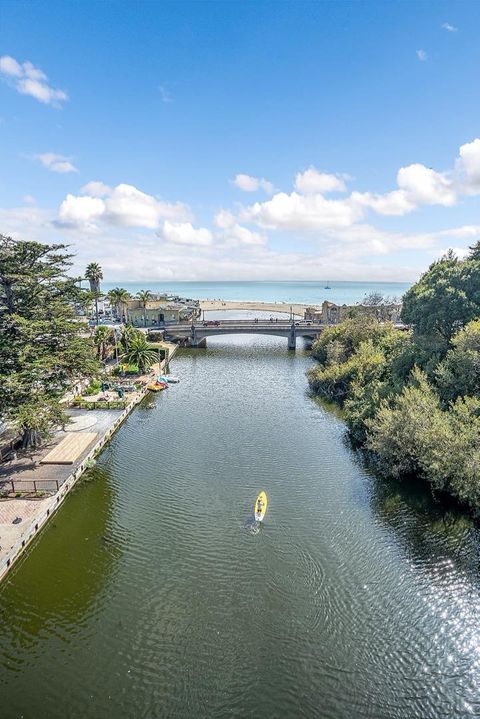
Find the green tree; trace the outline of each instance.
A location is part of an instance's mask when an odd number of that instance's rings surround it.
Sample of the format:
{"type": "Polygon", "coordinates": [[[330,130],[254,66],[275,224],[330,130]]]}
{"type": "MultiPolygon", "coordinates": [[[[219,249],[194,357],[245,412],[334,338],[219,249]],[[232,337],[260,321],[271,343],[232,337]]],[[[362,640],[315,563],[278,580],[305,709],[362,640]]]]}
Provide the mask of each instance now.
{"type": "Polygon", "coordinates": [[[89,280],[90,287],[90,291],[93,293],[101,291],[100,283],[103,278],[103,274],[102,270],[100,266],[97,262],[92,262],[87,265],[85,273],[85,279],[89,280]]]}
{"type": "Polygon", "coordinates": [[[138,366],[140,372],[144,372],[150,368],[156,361],[157,357],[157,352],[149,346],[142,332],[142,336],[135,336],[130,340],[124,356],[128,363],[134,364],[138,366]]]}
{"type": "Polygon", "coordinates": [[[435,376],[442,399],[447,403],[461,396],[480,396],[480,318],[470,322],[453,337],[450,349],[443,360],[436,368],[435,376]]]}
{"type": "Polygon", "coordinates": [[[136,296],[141,303],[144,311],[143,315],[144,321],[144,328],[147,325],[146,306],[148,302],[153,296],[151,290],[142,290],[137,292],[136,296]]]}
{"type": "Polygon", "coordinates": [[[392,329],[390,324],[381,325],[376,318],[365,314],[358,314],[353,317],[347,319],[335,326],[326,328],[314,343],[312,349],[312,354],[320,363],[324,364],[328,359],[329,352],[328,348],[331,343],[338,342],[336,352],[340,351],[341,344],[343,358],[348,359],[353,354],[363,341],[370,339],[374,340],[392,329]]]}
{"type": "Polygon", "coordinates": [[[364,312],[367,307],[367,311],[380,321],[387,321],[391,312],[391,308],[396,302],[394,298],[384,295],[379,292],[373,291],[365,295],[361,303],[361,306],[364,312]]]}
{"type": "Polygon", "coordinates": [[[408,290],[404,297],[401,315],[403,322],[413,326],[417,335],[437,336],[444,342],[444,352],[448,347],[448,342],[456,331],[480,314],[480,262],[471,259],[461,263],[450,250],[441,260],[434,262],[420,280],[408,290]]]}
{"type": "Polygon", "coordinates": [[[367,443],[367,448],[373,451],[379,458],[382,466],[387,473],[397,477],[402,475],[419,473],[422,469],[422,458],[425,457],[427,448],[431,450],[431,440],[436,436],[440,436],[444,418],[439,399],[422,371],[415,367],[413,371],[410,383],[404,387],[403,391],[392,400],[385,399],[381,403],[375,416],[366,422],[369,432],[367,443]]]}
{"type": "Polygon", "coordinates": [[[84,328],[75,316],[74,304],[82,300],[82,291],[78,286],[78,278],[68,277],[66,273],[71,265],[71,255],[67,253],[64,245],[45,245],[34,242],[22,242],[0,235],[0,417],[15,424],[22,430],[24,447],[35,442],[48,427],[57,424],[62,413],[60,400],[75,381],[92,375],[98,368],[91,342],[84,337],[84,328]]]}
{"type": "Polygon", "coordinates": [[[117,287],[112,289],[108,293],[108,297],[112,305],[114,306],[117,318],[125,322],[126,316],[125,310],[129,300],[131,299],[130,293],[124,288],[117,287]]]}
{"type": "Polygon", "coordinates": [[[85,279],[89,280],[90,287],[90,291],[95,303],[96,322],[97,326],[99,321],[98,306],[98,300],[102,297],[100,283],[103,278],[103,273],[99,264],[95,262],[91,262],[87,267],[85,273],[85,279]]]}
{"type": "Polygon", "coordinates": [[[128,349],[131,343],[134,338],[144,338],[144,334],[140,329],[135,328],[131,325],[125,325],[122,330],[120,342],[124,349],[124,351],[128,349]]]}
{"type": "Polygon", "coordinates": [[[470,252],[469,255],[469,259],[480,261],[480,240],[473,245],[469,247],[470,252]]]}
{"type": "Polygon", "coordinates": [[[96,327],[93,337],[93,342],[97,351],[97,355],[100,360],[105,360],[108,354],[108,347],[111,346],[114,341],[114,334],[111,327],[101,325],[96,327]]]}

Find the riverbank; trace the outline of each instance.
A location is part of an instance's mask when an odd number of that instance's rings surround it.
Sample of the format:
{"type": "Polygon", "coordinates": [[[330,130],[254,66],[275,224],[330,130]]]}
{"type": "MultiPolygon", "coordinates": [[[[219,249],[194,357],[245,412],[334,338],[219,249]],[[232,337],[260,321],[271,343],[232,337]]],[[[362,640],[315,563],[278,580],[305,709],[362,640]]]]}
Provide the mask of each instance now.
{"type": "Polygon", "coordinates": [[[375,466],[385,477],[402,478],[414,476],[424,479],[438,499],[449,496],[477,517],[480,513],[480,479],[479,470],[480,402],[477,370],[480,342],[480,320],[472,320],[441,343],[434,334],[428,339],[411,331],[405,332],[371,318],[357,316],[325,330],[313,345],[312,354],[318,363],[307,372],[311,390],[321,398],[341,405],[350,435],[358,446],[366,449],[375,466]]]}
{"type": "MultiPolygon", "coordinates": [[[[49,441],[39,449],[21,455],[0,465],[0,492],[9,492],[10,496],[0,499],[0,581],[3,579],[55,512],[94,459],[132,411],[144,398],[148,392],[147,387],[153,376],[164,373],[168,362],[164,360],[158,364],[153,365],[149,374],[140,378],[142,389],[128,395],[128,403],[124,409],[70,409],[69,414],[72,422],[64,428],[57,430],[49,441]],[[74,437],[83,446],[71,462],[49,462],[47,457],[69,437],[74,437]]],[[[168,363],[174,358],[178,346],[169,342],[168,363]]]]}

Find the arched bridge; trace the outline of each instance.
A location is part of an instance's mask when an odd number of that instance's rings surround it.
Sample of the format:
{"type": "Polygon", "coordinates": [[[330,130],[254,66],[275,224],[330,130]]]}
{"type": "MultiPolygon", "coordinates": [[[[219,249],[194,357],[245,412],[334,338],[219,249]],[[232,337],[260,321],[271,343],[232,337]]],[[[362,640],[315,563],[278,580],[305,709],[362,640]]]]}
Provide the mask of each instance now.
{"type": "Polygon", "coordinates": [[[288,348],[295,350],[297,337],[304,337],[310,340],[314,339],[325,329],[326,325],[321,323],[302,320],[296,321],[275,319],[249,319],[247,320],[211,320],[189,324],[183,323],[167,325],[165,329],[165,336],[172,340],[188,340],[191,347],[205,346],[207,337],[232,334],[253,334],[279,336],[287,338],[288,342],[288,348]]]}

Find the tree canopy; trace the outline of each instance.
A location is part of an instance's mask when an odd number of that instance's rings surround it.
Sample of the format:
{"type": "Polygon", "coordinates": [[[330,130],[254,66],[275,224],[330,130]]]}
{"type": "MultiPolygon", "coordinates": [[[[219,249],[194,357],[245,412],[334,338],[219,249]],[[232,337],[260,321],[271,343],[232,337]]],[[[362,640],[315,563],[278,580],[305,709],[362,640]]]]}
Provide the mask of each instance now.
{"type": "Polygon", "coordinates": [[[407,474],[426,479],[436,491],[447,492],[480,513],[480,243],[476,243],[466,260],[460,262],[451,251],[434,264],[405,295],[402,313],[402,321],[412,325],[413,331],[405,332],[371,318],[357,316],[325,330],[313,347],[313,354],[319,363],[308,372],[311,389],[321,396],[342,404],[352,438],[367,448],[377,464],[385,473],[399,477],[407,474]]]}
{"type": "Polygon", "coordinates": [[[436,335],[448,342],[456,331],[471,320],[480,315],[480,261],[471,257],[461,263],[451,251],[440,260],[432,264],[427,272],[407,292],[404,297],[401,316],[404,323],[414,326],[417,335],[436,335]]]}
{"type": "Polygon", "coordinates": [[[75,316],[74,303],[83,301],[82,292],[78,285],[79,278],[68,277],[67,272],[71,265],[71,256],[64,245],[44,245],[39,243],[18,241],[0,234],[0,416],[16,423],[23,431],[25,445],[38,440],[38,433],[59,420],[61,413],[60,399],[73,382],[90,375],[97,370],[91,343],[85,335],[85,327],[75,316]]]}

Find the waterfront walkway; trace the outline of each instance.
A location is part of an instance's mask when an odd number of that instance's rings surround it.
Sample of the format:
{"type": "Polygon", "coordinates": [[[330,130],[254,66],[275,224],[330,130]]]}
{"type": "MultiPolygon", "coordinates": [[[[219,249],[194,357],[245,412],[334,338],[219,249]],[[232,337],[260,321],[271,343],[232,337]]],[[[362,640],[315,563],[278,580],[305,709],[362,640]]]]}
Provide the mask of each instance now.
{"type": "MultiPolygon", "coordinates": [[[[165,361],[152,366],[149,374],[135,380],[142,382],[142,389],[128,394],[126,407],[122,409],[71,409],[67,412],[73,421],[62,428],[58,428],[51,439],[38,449],[26,452],[19,451],[13,459],[0,463],[0,493],[9,494],[0,500],[0,580],[6,575],[10,568],[60,505],[93,459],[101,450],[132,410],[148,394],[147,386],[156,375],[166,371],[165,361]],[[90,439],[87,444],[79,442],[79,454],[70,457],[68,463],[43,463],[44,459],[67,437],[73,433],[90,439]]],[[[174,357],[177,345],[169,345],[169,361],[174,357]]]]}

